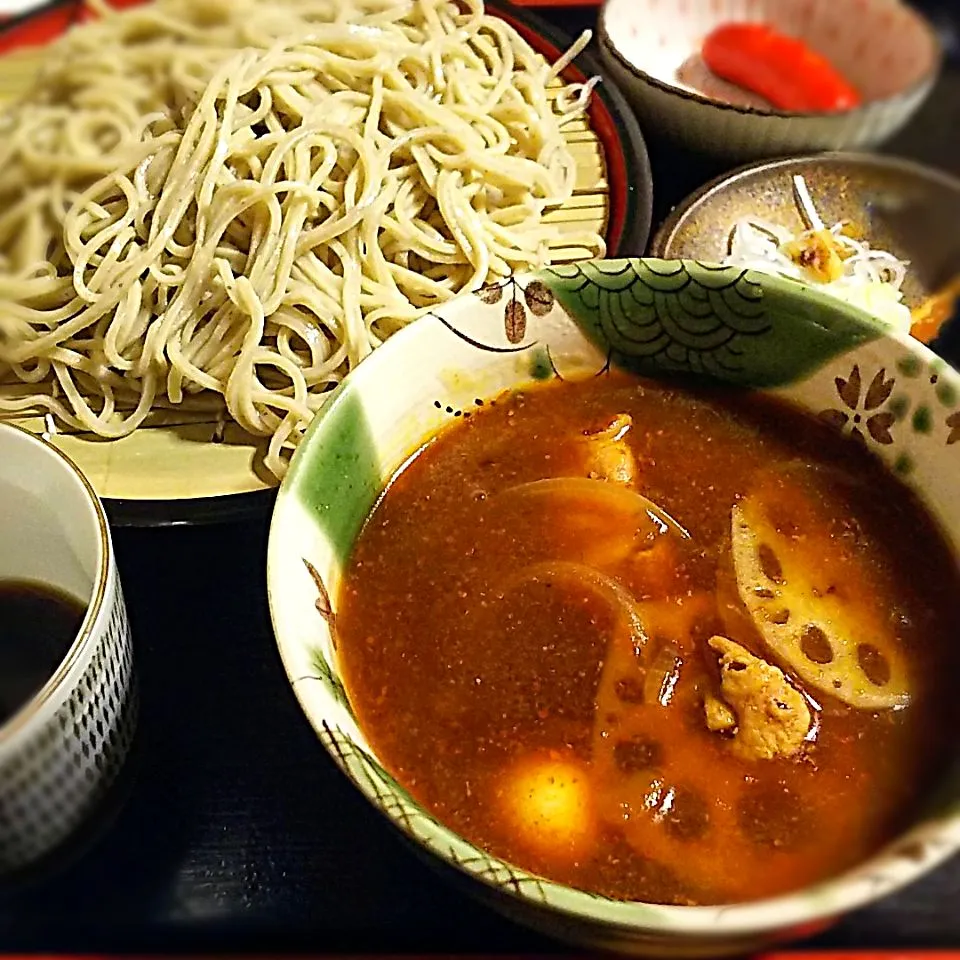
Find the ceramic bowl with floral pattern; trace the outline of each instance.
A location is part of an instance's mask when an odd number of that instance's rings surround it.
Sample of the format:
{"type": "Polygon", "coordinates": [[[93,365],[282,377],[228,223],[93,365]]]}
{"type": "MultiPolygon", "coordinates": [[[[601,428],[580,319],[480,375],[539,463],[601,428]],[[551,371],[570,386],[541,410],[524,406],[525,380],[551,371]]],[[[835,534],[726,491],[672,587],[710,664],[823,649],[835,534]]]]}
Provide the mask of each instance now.
{"type": "Polygon", "coordinates": [[[283,663],[301,706],[329,754],[366,797],[421,849],[470,878],[470,887],[516,918],[567,940],[595,947],[658,955],[707,956],[751,950],[820,929],[842,913],[878,899],[925,873],[960,849],[960,771],[944,771],[942,783],[913,827],[878,855],[850,872],[794,894],[752,903],[713,907],[677,907],[615,901],[548,881],[478,850],[437,821],[385,769],[358,725],[337,661],[336,616],[341,573],[364,521],[393,473],[423,441],[485,399],[550,378],[598,375],[613,364],[648,376],[687,373],[784,396],[870,448],[918,492],[953,544],[960,547],[960,501],[955,480],[960,463],[960,375],[917,341],[887,330],[866,314],[792,281],[689,261],[623,260],[585,263],[507,280],[455,300],[396,335],[345,380],[314,423],[281,488],[271,528],[267,573],[271,612],[283,663]]]}

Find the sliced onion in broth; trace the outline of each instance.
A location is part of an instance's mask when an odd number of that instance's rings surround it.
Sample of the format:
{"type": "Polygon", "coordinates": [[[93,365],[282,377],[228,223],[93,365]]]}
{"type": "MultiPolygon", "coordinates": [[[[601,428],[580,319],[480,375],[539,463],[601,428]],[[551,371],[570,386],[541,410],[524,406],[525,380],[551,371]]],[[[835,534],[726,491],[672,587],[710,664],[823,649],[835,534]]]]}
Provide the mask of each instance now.
{"type": "Polygon", "coordinates": [[[608,481],[577,477],[558,477],[529,482],[507,489],[503,495],[534,496],[565,498],[591,503],[597,507],[644,518],[657,533],[664,534],[671,532],[686,540],[690,538],[689,532],[654,501],[626,486],[608,481]]]}

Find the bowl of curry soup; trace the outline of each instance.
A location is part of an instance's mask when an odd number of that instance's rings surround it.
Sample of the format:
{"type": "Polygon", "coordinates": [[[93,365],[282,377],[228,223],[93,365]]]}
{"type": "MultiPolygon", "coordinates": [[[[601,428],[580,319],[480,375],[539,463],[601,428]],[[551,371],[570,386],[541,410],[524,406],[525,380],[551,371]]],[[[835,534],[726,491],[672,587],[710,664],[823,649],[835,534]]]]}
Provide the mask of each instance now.
{"type": "Polygon", "coordinates": [[[286,671],[308,719],[344,774],[421,850],[470,878],[470,888],[522,921],[577,943],[639,953],[694,956],[744,951],[813,931],[931,870],[960,847],[960,783],[956,763],[960,510],[960,376],[928,349],[841,302],[789,280],[689,261],[625,260],[585,263],[514,278],[453,301],[391,338],[342,383],[300,447],[278,497],[269,541],[268,586],[274,626],[286,671]]]}

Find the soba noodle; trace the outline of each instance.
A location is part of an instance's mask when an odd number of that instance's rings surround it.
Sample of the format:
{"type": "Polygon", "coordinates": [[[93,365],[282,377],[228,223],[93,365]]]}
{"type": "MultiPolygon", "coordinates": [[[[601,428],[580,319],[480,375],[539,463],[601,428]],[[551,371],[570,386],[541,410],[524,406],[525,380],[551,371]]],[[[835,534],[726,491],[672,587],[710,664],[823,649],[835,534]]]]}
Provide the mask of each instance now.
{"type": "MultiPolygon", "coordinates": [[[[341,0],[161,0],[151,5],[86,24],[57,43],[32,95],[0,118],[0,382],[0,411],[42,411],[73,427],[114,439],[133,432],[156,407],[220,405],[249,433],[270,438],[265,465],[277,475],[330,388],[393,332],[457,293],[547,261],[553,232],[542,215],[572,195],[576,170],[562,128],[586,109],[591,83],[547,88],[588,37],[551,67],[505,21],[485,14],[481,2],[341,0]]],[[[602,255],[604,241],[592,233],[572,240],[602,255]]]]}

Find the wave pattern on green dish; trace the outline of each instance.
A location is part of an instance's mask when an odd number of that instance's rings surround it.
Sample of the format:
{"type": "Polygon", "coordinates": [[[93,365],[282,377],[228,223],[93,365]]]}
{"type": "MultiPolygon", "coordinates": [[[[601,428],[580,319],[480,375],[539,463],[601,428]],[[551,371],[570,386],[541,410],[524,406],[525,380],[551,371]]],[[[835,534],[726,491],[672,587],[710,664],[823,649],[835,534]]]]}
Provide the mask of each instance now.
{"type": "Polygon", "coordinates": [[[808,299],[798,301],[794,282],[764,276],[736,267],[719,267],[693,262],[630,259],[601,261],[549,268],[538,275],[594,345],[608,351],[613,363],[644,375],[683,374],[757,388],[782,387],[805,377],[835,356],[883,334],[879,323],[871,324],[865,314],[830,298],[828,322],[823,321],[824,295],[808,290],[808,299]]]}

